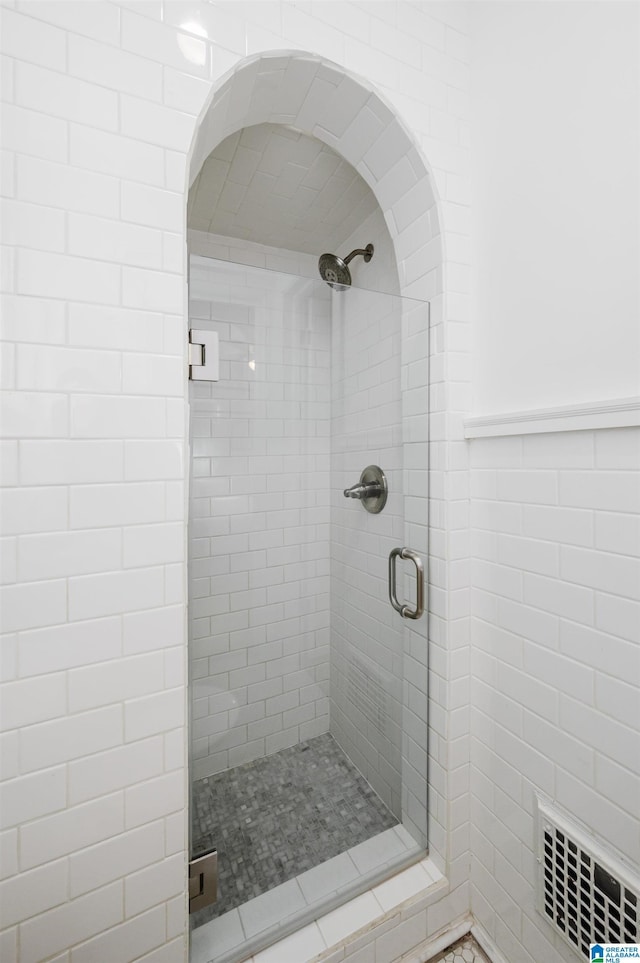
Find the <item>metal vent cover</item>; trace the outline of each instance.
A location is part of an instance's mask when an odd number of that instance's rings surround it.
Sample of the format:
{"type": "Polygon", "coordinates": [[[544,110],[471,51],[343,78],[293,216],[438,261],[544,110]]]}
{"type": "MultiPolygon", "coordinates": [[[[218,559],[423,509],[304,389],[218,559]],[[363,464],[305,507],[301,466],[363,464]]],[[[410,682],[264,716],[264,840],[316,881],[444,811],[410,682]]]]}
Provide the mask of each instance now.
{"type": "Polygon", "coordinates": [[[590,943],[638,943],[638,915],[640,908],[640,882],[612,855],[603,850],[577,826],[571,823],[549,804],[537,797],[537,909],[582,959],[590,960],[589,947],[590,943]]]}

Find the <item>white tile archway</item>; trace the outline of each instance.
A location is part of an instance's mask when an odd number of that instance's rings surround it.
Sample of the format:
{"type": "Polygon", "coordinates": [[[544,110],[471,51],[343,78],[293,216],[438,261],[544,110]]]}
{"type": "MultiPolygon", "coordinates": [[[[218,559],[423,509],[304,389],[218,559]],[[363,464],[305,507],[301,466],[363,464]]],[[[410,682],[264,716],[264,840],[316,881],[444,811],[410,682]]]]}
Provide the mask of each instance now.
{"type": "Polygon", "coordinates": [[[209,101],[201,113],[190,156],[189,186],[193,183],[205,160],[220,142],[241,128],[264,123],[290,125],[328,145],[357,170],[376,196],[394,244],[403,295],[428,301],[442,294],[443,249],[437,191],[427,163],[406,128],[372,85],[348,73],[341,67],[310,53],[268,51],[243,61],[212,90],[209,101]]]}
{"type": "MultiPolygon", "coordinates": [[[[448,751],[449,677],[447,571],[439,548],[447,539],[447,490],[443,482],[450,425],[446,415],[444,336],[445,273],[444,244],[438,195],[429,166],[408,130],[372,84],[347,72],[344,68],[314,54],[300,51],[267,51],[244,60],[220,80],[200,113],[190,154],[188,182],[192,185],[210,153],[226,138],[242,128],[264,123],[289,125],[326,143],[358,171],[377,199],[392,240],[402,295],[431,302],[431,359],[406,359],[405,377],[410,376],[413,389],[424,392],[424,417],[413,419],[411,442],[424,448],[430,463],[431,491],[413,491],[410,524],[426,527],[430,517],[430,543],[439,546],[429,559],[430,646],[435,666],[431,671],[429,753],[429,840],[432,855],[444,872],[451,858],[460,855],[460,846],[450,846],[452,829],[464,822],[464,807],[448,805],[466,791],[466,744],[459,741],[466,733],[458,725],[455,752],[448,751]],[[431,417],[425,417],[431,398],[431,417]]],[[[456,637],[466,641],[464,608],[456,622],[456,637]]],[[[456,659],[458,679],[467,671],[464,659],[456,659]]],[[[427,772],[421,774],[425,799],[427,795],[427,772]]]]}

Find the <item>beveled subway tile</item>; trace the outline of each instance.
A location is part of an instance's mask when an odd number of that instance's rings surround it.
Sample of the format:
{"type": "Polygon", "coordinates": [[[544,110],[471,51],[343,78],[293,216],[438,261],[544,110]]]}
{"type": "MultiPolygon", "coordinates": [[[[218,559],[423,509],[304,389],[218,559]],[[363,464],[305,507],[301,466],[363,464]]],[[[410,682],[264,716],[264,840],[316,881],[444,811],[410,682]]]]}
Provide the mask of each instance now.
{"type": "MultiPolygon", "coordinates": [[[[159,185],[164,184],[164,171],[163,152],[160,147],[92,128],[71,124],[70,135],[70,155],[71,163],[83,169],[136,181],[140,181],[144,184],[159,185]]],[[[51,159],[61,159],[56,156],[51,159]]]]}
{"type": "MultiPolygon", "coordinates": [[[[78,36],[73,33],[68,37],[69,51],[69,73],[74,76],[137,96],[158,101],[162,100],[162,70],[161,66],[130,54],[115,47],[78,36]]],[[[104,37],[98,33],[97,39],[102,41],[104,37]]]]}
{"type": "Polygon", "coordinates": [[[68,398],[62,393],[27,392],[23,390],[17,391],[5,390],[3,394],[0,415],[5,436],[9,438],[50,437],[65,437],[69,430],[68,398]]]}

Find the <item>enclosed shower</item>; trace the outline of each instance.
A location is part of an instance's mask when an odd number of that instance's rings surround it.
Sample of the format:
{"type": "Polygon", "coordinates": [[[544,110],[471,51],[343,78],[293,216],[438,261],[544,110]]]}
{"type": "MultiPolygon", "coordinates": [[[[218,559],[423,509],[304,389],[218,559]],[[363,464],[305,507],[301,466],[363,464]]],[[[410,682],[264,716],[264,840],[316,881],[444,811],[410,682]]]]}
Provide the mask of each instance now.
{"type": "MultiPolygon", "coordinates": [[[[379,289],[392,275],[385,224],[378,210],[367,219],[376,241],[345,255],[299,256],[304,273],[286,273],[216,257],[225,239],[192,230],[189,272],[189,315],[191,332],[189,594],[191,742],[192,963],[233,963],[260,949],[424,856],[427,846],[427,624],[424,568],[428,552],[426,394],[424,372],[428,357],[428,304],[379,289]],[[347,265],[361,255],[354,277],[347,265]]],[[[253,260],[251,244],[240,256],[253,260]]]]}

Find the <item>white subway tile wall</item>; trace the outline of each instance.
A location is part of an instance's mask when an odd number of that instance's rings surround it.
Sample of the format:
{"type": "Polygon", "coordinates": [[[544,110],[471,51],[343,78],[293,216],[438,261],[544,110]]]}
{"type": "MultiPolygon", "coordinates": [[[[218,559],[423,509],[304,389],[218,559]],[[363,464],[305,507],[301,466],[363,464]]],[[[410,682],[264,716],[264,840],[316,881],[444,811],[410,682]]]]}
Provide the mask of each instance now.
{"type": "Polygon", "coordinates": [[[598,839],[599,844],[636,867],[640,861],[637,812],[640,795],[640,732],[637,693],[640,682],[640,573],[639,548],[640,431],[634,427],[473,440],[471,444],[473,593],[472,610],[472,701],[471,778],[472,911],[506,957],[536,963],[542,958],[573,961],[573,953],[535,911],[533,792],[544,792],[598,839]]]}
{"type": "Polygon", "coordinates": [[[377,206],[373,193],[356,171],[328,146],[319,140],[276,124],[260,124],[231,134],[210,154],[190,191],[188,207],[188,223],[190,228],[214,234],[220,233],[277,247],[292,249],[316,256],[326,250],[341,250],[347,238],[377,206]]]}
{"type": "MultiPolygon", "coordinates": [[[[456,605],[451,622],[446,595],[452,530],[465,527],[465,500],[443,483],[447,467],[464,473],[459,419],[444,389],[450,366],[464,370],[465,352],[447,353],[448,321],[467,321],[467,274],[449,263],[446,312],[442,270],[424,253],[417,273],[409,259],[416,247],[402,237],[428,208],[432,233],[468,234],[465,102],[465,13],[456,6],[347,3],[343,31],[326,22],[327,9],[272,5],[191,4],[189,10],[215,30],[215,43],[183,31],[178,9],[166,4],[31,2],[2,4],[3,194],[10,203],[3,256],[3,339],[36,349],[33,354],[9,353],[3,418],[3,477],[8,546],[3,677],[10,688],[33,678],[42,678],[41,710],[52,715],[6,732],[5,786],[16,801],[8,828],[7,892],[26,892],[30,873],[51,873],[44,903],[24,897],[1,935],[2,960],[29,960],[103,958],[127,946],[127,957],[158,963],[185,960],[184,865],[186,839],[184,753],[177,752],[185,717],[184,559],[175,544],[175,522],[185,524],[181,482],[184,465],[186,384],[175,380],[185,357],[186,261],[184,253],[185,167],[199,113],[212,86],[247,53],[304,46],[368,77],[401,115],[432,164],[429,178],[414,148],[385,175],[383,211],[401,261],[403,292],[432,300],[432,522],[435,528],[431,594],[433,733],[432,847],[444,855],[464,790],[466,736],[447,722],[453,681],[466,677],[466,609],[456,605]],[[67,687],[75,669],[121,661],[134,667],[132,688],[110,681],[113,703],[103,705],[99,691],[75,708],[59,704],[60,672],[67,687]],[[81,534],[117,531],[128,551],[109,570],[91,571],[81,534]],[[163,772],[146,769],[137,782],[125,785],[132,757],[116,753],[137,744],[157,747],[163,740],[163,772]],[[56,816],[102,802],[108,807],[93,843],[84,838],[72,815],[63,828],[56,816]],[[75,764],[104,757],[104,787],[93,801],[79,773],[66,785],[75,764]],[[40,571],[27,537],[80,535],[58,542],[60,557],[40,571]],[[139,656],[163,650],[168,657],[162,681],[146,692],[139,656]],[[27,861],[17,840],[32,837],[31,825],[61,846],[60,855],[32,848],[27,861]],[[61,796],[32,790],[30,780],[39,775],[65,776],[61,796]],[[124,897],[142,882],[154,903],[143,905],[124,897]],[[44,796],[51,810],[30,814],[29,799],[44,796]],[[98,865],[79,878],[81,863],[94,849],[98,865]],[[381,51],[386,25],[394,27],[395,46],[381,51]],[[397,44],[398,35],[412,45],[411,64],[397,44]],[[52,905],[54,888],[65,895],[59,906],[52,905]],[[64,890],[67,871],[78,882],[64,890]]],[[[376,193],[375,172],[397,159],[363,139],[335,106],[347,99],[357,113],[359,85],[320,65],[317,77],[337,94],[320,115],[310,94],[275,120],[254,92],[255,71],[234,105],[238,125],[310,119],[326,144],[363,151],[361,171],[376,193]]],[[[394,117],[366,92],[371,124],[381,132],[394,117]]],[[[619,606],[599,601],[603,625],[623,619],[619,606]]],[[[442,911],[456,915],[464,884],[442,911]]]]}
{"type": "Polygon", "coordinates": [[[389,604],[387,588],[387,558],[392,548],[403,543],[404,532],[402,400],[400,378],[401,346],[401,306],[399,298],[353,288],[333,295],[333,309],[331,435],[331,543],[332,547],[331,732],[397,818],[401,818],[403,624],[389,604]],[[373,463],[383,468],[390,491],[382,514],[368,514],[358,501],[343,498],[343,490],[359,482],[361,471],[373,463]]]}
{"type": "Polygon", "coordinates": [[[329,289],[318,279],[301,286],[298,277],[264,272],[193,255],[190,260],[190,325],[218,333],[220,349],[220,381],[190,383],[192,472],[190,503],[190,610],[192,699],[193,778],[197,779],[284,748],[328,730],[329,532],[328,476],[329,452],[331,306],[329,289]]]}

